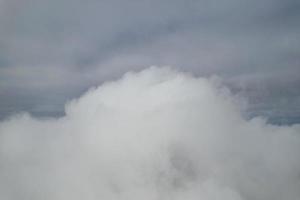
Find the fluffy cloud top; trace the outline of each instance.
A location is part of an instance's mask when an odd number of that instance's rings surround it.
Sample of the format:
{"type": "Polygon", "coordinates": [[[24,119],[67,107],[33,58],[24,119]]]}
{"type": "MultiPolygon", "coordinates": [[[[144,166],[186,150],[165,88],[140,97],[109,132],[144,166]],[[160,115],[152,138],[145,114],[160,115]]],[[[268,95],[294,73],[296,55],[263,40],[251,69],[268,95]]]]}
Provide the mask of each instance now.
{"type": "Polygon", "coordinates": [[[300,146],[300,126],[277,126],[266,124],[264,120],[257,118],[247,121],[242,117],[234,99],[227,90],[210,79],[198,78],[166,68],[152,67],[138,73],[127,73],[122,79],[104,84],[89,91],[81,97],[68,103],[65,108],[66,116],[56,119],[37,119],[26,114],[15,116],[0,123],[0,198],[10,200],[18,199],[31,200],[64,200],[68,199],[79,200],[83,199],[90,200],[102,199],[109,200],[136,200],[140,199],[151,200],[165,199],[180,200],[214,200],[218,199],[229,200],[245,200],[249,199],[266,200],[298,200],[300,195],[300,162],[299,158],[300,146]]]}

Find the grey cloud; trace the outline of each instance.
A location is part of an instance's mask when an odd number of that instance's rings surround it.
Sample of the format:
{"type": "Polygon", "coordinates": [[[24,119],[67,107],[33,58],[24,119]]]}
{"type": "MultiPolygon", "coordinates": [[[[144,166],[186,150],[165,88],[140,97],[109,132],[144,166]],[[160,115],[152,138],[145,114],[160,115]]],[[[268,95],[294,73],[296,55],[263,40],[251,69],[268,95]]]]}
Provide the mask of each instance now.
{"type": "MultiPolygon", "coordinates": [[[[201,76],[209,76],[216,73],[226,79],[237,79],[246,75],[253,76],[257,74],[267,75],[296,71],[299,67],[299,41],[300,29],[298,25],[299,17],[299,2],[292,0],[287,1],[271,0],[239,1],[235,0],[217,1],[167,1],[132,1],[98,1],[94,0],[84,1],[76,0],[71,2],[67,0],[59,1],[14,0],[10,1],[2,0],[0,16],[0,95],[5,96],[14,96],[9,102],[3,103],[9,107],[17,107],[20,98],[32,105],[37,103],[36,107],[51,107],[51,104],[59,105],[62,112],[62,105],[66,100],[78,95],[89,87],[117,77],[129,70],[140,70],[150,65],[171,65],[201,76]],[[49,100],[40,101],[41,91],[44,91],[42,96],[49,100]],[[11,91],[15,91],[15,95],[9,95],[11,91]]],[[[32,106],[22,105],[22,110],[33,111],[32,106]]],[[[289,77],[282,75],[282,80],[289,77]]],[[[291,94],[291,101],[295,97],[291,94]]],[[[7,110],[4,106],[0,110],[7,110]]]]}

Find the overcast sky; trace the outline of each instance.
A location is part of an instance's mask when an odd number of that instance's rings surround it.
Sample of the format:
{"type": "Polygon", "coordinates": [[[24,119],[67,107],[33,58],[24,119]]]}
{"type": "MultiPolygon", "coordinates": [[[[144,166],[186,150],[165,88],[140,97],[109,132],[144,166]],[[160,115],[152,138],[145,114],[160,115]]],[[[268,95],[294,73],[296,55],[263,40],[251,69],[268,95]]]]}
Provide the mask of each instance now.
{"type": "Polygon", "coordinates": [[[300,0],[70,0],[0,0],[0,199],[7,200],[155,200],[250,200],[299,200],[300,194],[300,31],[300,0]]]}
{"type": "Polygon", "coordinates": [[[144,69],[152,65],[161,66],[168,65],[195,75],[208,77],[216,74],[236,93],[246,98],[249,103],[246,116],[261,115],[271,118],[277,123],[294,123],[300,120],[300,0],[225,0],[221,1],[211,0],[65,0],[0,0],[0,119],[17,112],[24,111],[41,116],[52,116],[63,115],[64,105],[67,101],[80,95],[89,88],[119,77],[127,71],[144,69]]]}

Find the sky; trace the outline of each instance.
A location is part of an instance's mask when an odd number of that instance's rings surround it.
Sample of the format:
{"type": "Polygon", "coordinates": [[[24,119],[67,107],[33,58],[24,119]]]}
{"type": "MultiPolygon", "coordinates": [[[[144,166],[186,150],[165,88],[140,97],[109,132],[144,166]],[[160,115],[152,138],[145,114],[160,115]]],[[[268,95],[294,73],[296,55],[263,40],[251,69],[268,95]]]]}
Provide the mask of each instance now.
{"type": "Polygon", "coordinates": [[[183,0],[0,0],[0,199],[9,200],[170,200],[299,200],[300,194],[300,88],[300,1],[296,0],[183,0]]]}
{"type": "Polygon", "coordinates": [[[89,88],[119,78],[128,71],[139,71],[152,66],[171,66],[180,71],[187,72],[199,77],[217,76],[234,93],[246,101],[245,117],[263,116],[275,124],[294,124],[300,121],[300,18],[300,3],[296,0],[255,0],[251,1],[239,0],[210,1],[206,0],[89,0],[0,0],[0,119],[4,119],[17,113],[28,112],[35,116],[46,117],[63,116],[65,103],[80,96],[89,88]]]}

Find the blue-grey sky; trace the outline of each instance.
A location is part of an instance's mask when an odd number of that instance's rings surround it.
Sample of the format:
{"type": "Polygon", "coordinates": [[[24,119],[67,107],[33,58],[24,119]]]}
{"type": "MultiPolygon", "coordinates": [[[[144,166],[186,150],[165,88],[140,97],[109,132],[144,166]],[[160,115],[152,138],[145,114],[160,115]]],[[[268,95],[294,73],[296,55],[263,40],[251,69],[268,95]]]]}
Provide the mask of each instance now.
{"type": "Polygon", "coordinates": [[[0,117],[3,118],[16,112],[27,111],[34,115],[49,116],[62,115],[65,102],[79,95],[91,86],[99,85],[105,81],[115,79],[130,70],[140,70],[153,65],[160,66],[169,65],[197,76],[205,76],[218,75],[235,92],[249,100],[247,115],[263,115],[278,123],[300,123],[300,2],[296,0],[226,0],[222,1],[208,0],[84,0],[0,0],[0,117]]]}
{"type": "Polygon", "coordinates": [[[0,0],[0,199],[7,200],[83,200],[109,199],[122,200],[171,200],[210,200],[214,199],[231,200],[299,200],[300,194],[300,44],[300,0],[75,0],[0,0]]]}

